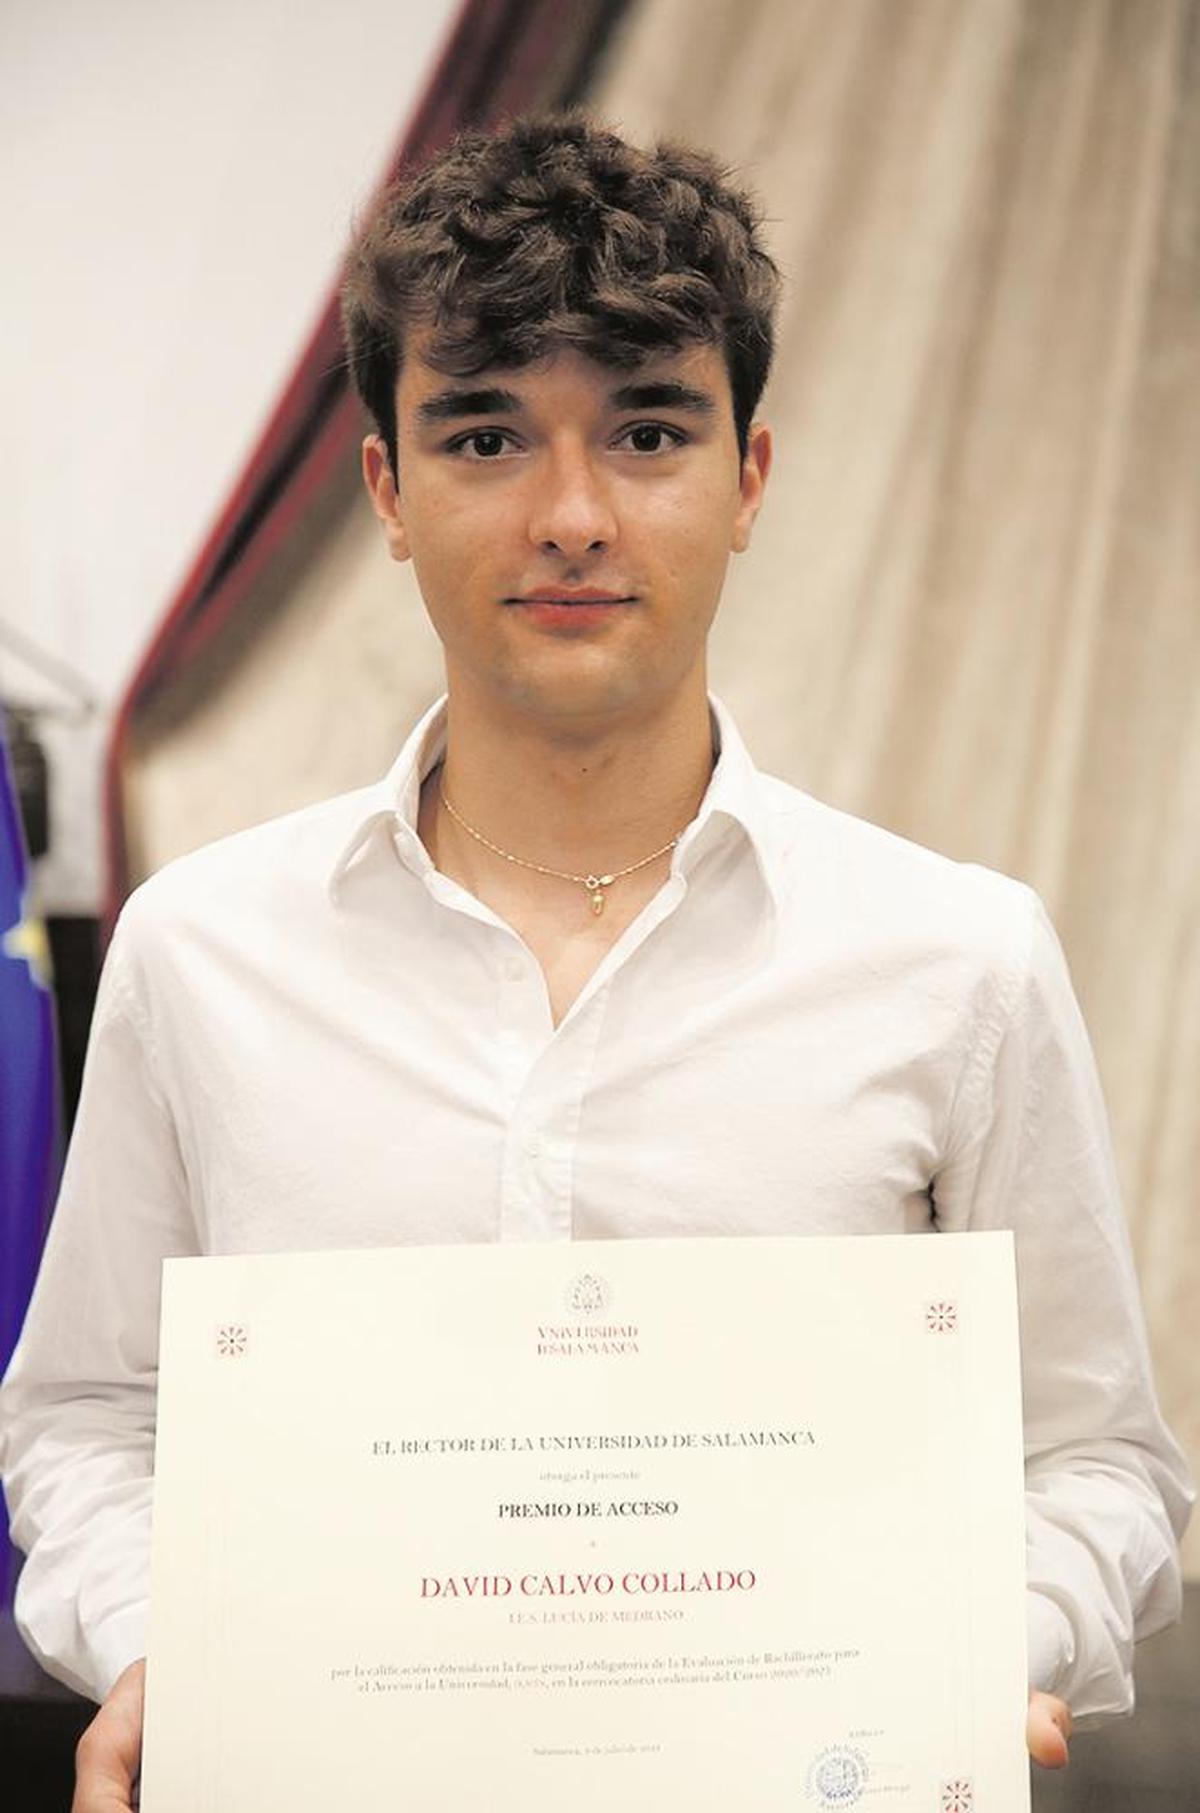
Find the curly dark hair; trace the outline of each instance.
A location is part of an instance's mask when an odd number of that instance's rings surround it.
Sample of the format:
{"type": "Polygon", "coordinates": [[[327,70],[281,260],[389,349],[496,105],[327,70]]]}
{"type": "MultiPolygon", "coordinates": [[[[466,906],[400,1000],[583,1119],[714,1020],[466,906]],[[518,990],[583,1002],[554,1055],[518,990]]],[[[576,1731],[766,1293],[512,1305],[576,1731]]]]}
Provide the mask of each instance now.
{"type": "Polygon", "coordinates": [[[568,346],[605,365],[630,368],[656,350],[703,341],[722,346],[730,381],[740,453],[771,365],[778,270],[757,237],[761,218],[754,202],[709,154],[669,143],[644,152],[577,111],[514,120],[493,134],[465,132],[415,174],[395,183],[352,246],[343,289],[343,318],[353,380],[397,470],[395,394],[406,334],[413,326],[433,330],[425,360],[448,375],[469,376],[495,364],[519,366],[568,346]]]}

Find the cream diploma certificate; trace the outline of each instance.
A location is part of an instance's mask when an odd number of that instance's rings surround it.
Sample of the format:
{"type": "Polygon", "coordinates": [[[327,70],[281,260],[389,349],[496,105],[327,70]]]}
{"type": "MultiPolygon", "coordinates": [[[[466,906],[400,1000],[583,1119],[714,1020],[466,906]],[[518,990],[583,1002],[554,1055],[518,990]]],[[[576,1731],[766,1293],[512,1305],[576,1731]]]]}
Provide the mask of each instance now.
{"type": "Polygon", "coordinates": [[[962,1236],[651,1241],[411,1249],[168,1261],[165,1266],[143,1813],[466,1813],[466,1809],[784,1810],[896,1807],[922,1813],[1017,1813],[1028,1807],[1022,1462],[1013,1251],[1008,1234],[962,1236]]]}

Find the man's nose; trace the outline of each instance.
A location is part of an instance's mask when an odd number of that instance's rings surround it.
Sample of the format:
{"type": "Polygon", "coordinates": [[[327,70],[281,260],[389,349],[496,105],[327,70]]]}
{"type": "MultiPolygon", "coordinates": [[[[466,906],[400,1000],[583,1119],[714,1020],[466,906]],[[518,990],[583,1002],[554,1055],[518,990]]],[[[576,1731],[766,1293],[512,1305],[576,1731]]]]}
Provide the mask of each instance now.
{"type": "Polygon", "coordinates": [[[573,447],[554,450],[535,476],[529,526],[530,538],[545,552],[555,552],[571,559],[602,550],[614,544],[617,534],[616,519],[604,474],[586,450],[573,447]]]}

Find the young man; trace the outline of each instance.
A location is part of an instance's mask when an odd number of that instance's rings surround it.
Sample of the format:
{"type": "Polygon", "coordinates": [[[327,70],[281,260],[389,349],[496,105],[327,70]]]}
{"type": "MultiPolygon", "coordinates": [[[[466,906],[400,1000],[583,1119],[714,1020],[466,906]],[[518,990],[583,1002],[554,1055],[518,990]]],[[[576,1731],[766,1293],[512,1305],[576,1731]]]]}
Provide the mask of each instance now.
{"type": "Polygon", "coordinates": [[[668,148],[648,155],[573,117],[463,140],[392,197],[355,250],[345,304],[354,375],[377,428],[363,446],[366,484],[392,557],[412,561],[445,652],[449,697],[418,726],[385,783],[201,850],[158,875],[131,899],[109,955],[77,1133],[38,1293],[7,1390],[9,1488],[17,1537],[29,1550],[20,1611],[31,1643],[51,1667],[106,1700],[81,1750],[76,1813],[128,1807],[139,1745],[159,1263],[171,1253],[462,1240],[1015,1228],[1023,1315],[1029,1502],[1030,1751],[1045,1764],[1064,1762],[1071,1717],[1127,1709],[1132,1639],[1174,1617],[1187,1481],[1158,1415],[1092,1063],[1054,937],[1029,891],[989,872],[953,864],[830,810],[754,770],[729,716],[707,698],[705,649],[729,554],[746,548],[770,468],[770,432],[753,418],[769,365],[775,280],[750,204],[706,157],[668,148]]]}

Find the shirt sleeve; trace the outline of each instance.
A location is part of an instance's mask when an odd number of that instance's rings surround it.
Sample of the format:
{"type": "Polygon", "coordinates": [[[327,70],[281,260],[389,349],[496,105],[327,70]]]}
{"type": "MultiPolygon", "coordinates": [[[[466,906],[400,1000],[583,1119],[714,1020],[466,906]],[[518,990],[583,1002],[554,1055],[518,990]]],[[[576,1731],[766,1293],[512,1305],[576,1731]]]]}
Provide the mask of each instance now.
{"type": "Polygon", "coordinates": [[[1193,1496],[1186,1465],[1156,1406],[1145,1330],[1095,1063],[1058,941],[1036,896],[1021,888],[1023,914],[956,1104],[949,1160],[934,1185],[938,1226],[947,1229],[1012,1229],[1016,1237],[1026,1463],[1028,1605],[1030,1685],[1065,1697],[1080,1724],[1133,1708],[1132,1644],[1178,1618],[1181,1596],[1178,1544],[1193,1496]]]}
{"type": "Polygon", "coordinates": [[[101,1700],[122,1669],[145,1652],[161,1259],[198,1250],[175,1126],[161,1090],[147,1012],[141,1000],[126,924],[114,935],[99,988],[77,1119],[41,1269],[21,1338],[0,1394],[0,1445],[13,1539],[27,1556],[17,1587],[16,1618],[25,1640],[46,1669],[79,1692],[101,1700]]]}

